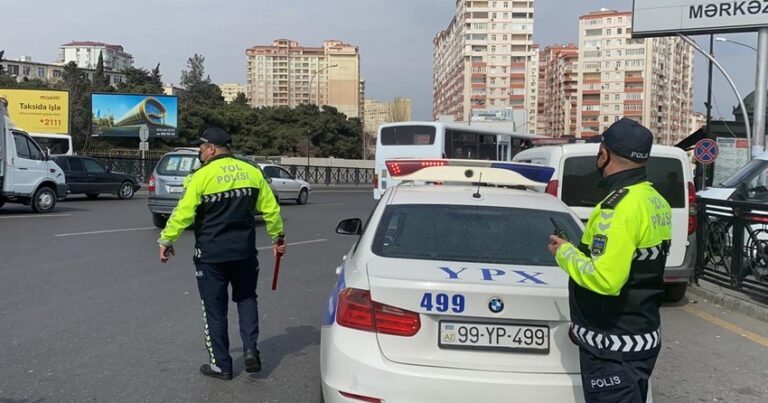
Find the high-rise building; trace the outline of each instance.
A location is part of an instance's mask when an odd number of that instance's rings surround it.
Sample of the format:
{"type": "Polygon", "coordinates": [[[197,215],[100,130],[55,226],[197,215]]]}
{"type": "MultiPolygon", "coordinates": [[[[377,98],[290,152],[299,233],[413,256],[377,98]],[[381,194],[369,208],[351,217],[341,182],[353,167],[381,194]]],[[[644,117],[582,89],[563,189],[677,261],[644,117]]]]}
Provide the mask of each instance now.
{"type": "Polygon", "coordinates": [[[122,72],[125,68],[133,66],[133,56],[123,50],[123,46],[91,41],[74,41],[60,45],[57,63],[64,64],[74,61],[78,67],[86,69],[96,69],[98,62],[99,56],[102,55],[105,70],[122,72]]]}
{"type": "Polygon", "coordinates": [[[690,127],[689,131],[692,133],[697,131],[703,127],[707,126],[707,119],[705,114],[698,112],[693,112],[690,117],[691,121],[690,122],[690,127]]]}
{"type": "Polygon", "coordinates": [[[230,103],[234,101],[239,93],[246,93],[246,87],[238,83],[224,83],[218,86],[221,90],[225,102],[230,103]]]}
{"type": "Polygon", "coordinates": [[[585,137],[595,136],[623,117],[633,118],[653,131],[658,143],[673,144],[689,134],[693,86],[693,48],[680,39],[672,37],[666,38],[632,39],[632,13],[605,9],[580,16],[578,115],[577,120],[578,135],[585,137]]]}
{"type": "Polygon", "coordinates": [[[371,99],[365,99],[365,104],[364,127],[366,132],[375,138],[378,128],[382,125],[388,123],[409,121],[412,120],[412,103],[411,99],[405,98],[396,98],[391,102],[382,102],[371,99]]]}
{"type": "Polygon", "coordinates": [[[534,1],[483,1],[457,0],[455,16],[446,29],[437,34],[433,41],[433,117],[448,115],[459,121],[467,121],[473,110],[513,109],[527,111],[528,119],[518,124],[528,126],[523,130],[535,133],[537,109],[536,100],[538,66],[536,61],[538,54],[532,42],[534,9],[534,1]]]}
{"type": "Polygon", "coordinates": [[[538,129],[537,134],[553,137],[572,136],[577,135],[578,73],[578,62],[579,50],[575,44],[547,46],[541,53],[539,67],[539,87],[538,102],[539,106],[538,129]]]}
{"type": "Polygon", "coordinates": [[[245,51],[248,58],[247,73],[247,88],[249,101],[252,106],[283,106],[294,107],[300,104],[328,105],[334,107],[349,117],[360,117],[360,57],[358,47],[335,40],[325,41],[322,47],[303,47],[297,42],[285,39],[273,41],[272,46],[255,46],[245,51]]]}

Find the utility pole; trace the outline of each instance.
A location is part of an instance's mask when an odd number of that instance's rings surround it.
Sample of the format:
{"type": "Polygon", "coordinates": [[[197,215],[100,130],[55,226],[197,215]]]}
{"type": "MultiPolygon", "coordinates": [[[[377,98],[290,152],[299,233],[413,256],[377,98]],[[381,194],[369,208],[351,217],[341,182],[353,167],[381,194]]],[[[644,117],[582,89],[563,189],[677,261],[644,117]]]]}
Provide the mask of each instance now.
{"type": "Polygon", "coordinates": [[[768,101],[768,28],[760,28],[758,32],[758,49],[757,64],[756,81],[755,100],[753,112],[753,123],[754,131],[752,149],[752,155],[757,156],[761,154],[765,151],[766,137],[765,139],[766,119],[766,108],[768,101]]]}

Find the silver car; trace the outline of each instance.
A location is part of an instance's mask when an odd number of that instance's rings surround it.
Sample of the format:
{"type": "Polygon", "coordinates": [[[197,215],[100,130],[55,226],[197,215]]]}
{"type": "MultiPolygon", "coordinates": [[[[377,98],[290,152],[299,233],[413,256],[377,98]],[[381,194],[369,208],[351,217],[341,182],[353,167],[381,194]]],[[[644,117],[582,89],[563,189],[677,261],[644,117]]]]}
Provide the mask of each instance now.
{"type": "Polygon", "coordinates": [[[258,164],[262,170],[266,178],[271,179],[271,187],[279,201],[286,200],[295,200],[297,204],[304,205],[308,203],[311,187],[309,183],[303,180],[298,179],[281,166],[272,164],[258,164]]]}
{"type": "Polygon", "coordinates": [[[159,228],[164,228],[168,219],[179,201],[183,193],[183,180],[187,175],[200,166],[197,148],[178,148],[165,154],[155,168],[149,182],[149,191],[148,206],[152,216],[154,225],[159,228]]]}

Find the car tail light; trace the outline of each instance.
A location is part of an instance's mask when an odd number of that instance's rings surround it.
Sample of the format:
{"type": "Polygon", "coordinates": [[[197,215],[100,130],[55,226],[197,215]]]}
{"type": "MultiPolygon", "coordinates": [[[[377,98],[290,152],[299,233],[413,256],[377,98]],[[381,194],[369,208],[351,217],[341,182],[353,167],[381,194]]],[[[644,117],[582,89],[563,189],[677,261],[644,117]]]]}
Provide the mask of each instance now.
{"type": "Polygon", "coordinates": [[[148,186],[148,191],[151,192],[155,192],[156,190],[156,184],[154,176],[150,176],[148,186]]]}
{"type": "Polygon", "coordinates": [[[379,187],[379,178],[378,173],[374,173],[373,180],[373,185],[374,189],[378,189],[379,187]]]}
{"type": "Polygon", "coordinates": [[[697,229],[697,215],[696,196],[696,192],[694,184],[692,182],[688,182],[688,200],[689,208],[688,231],[688,235],[691,235],[695,233],[697,229]]]}
{"type": "Polygon", "coordinates": [[[402,161],[387,161],[386,164],[389,172],[391,176],[403,176],[411,174],[424,168],[431,167],[445,166],[449,163],[443,160],[417,160],[409,161],[406,160],[402,161]]]}
{"type": "Polygon", "coordinates": [[[351,288],[347,288],[340,293],[337,312],[337,323],[342,326],[354,329],[392,335],[409,337],[417,334],[420,329],[420,318],[418,313],[409,311],[372,301],[369,291],[351,288]]]}
{"type": "Polygon", "coordinates": [[[341,391],[339,391],[339,392],[342,396],[346,398],[360,401],[370,403],[381,403],[381,399],[370,397],[359,395],[341,391]]]}
{"type": "Polygon", "coordinates": [[[545,192],[555,197],[559,196],[558,195],[559,180],[553,180],[551,181],[550,181],[546,187],[545,192]]]}

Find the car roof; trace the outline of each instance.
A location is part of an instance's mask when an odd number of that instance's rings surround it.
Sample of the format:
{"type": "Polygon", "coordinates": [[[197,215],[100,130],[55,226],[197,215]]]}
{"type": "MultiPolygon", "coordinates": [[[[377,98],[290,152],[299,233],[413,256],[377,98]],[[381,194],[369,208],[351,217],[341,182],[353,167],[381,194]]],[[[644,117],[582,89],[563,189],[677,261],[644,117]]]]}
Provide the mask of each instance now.
{"type": "MultiPolygon", "coordinates": [[[[573,155],[596,155],[600,145],[599,143],[588,143],[586,144],[578,144],[548,145],[535,147],[527,150],[522,151],[516,155],[515,159],[531,155],[556,154],[566,157],[573,155]]],[[[651,152],[651,156],[662,157],[671,157],[688,160],[688,157],[685,151],[677,147],[662,145],[653,145],[651,152]]],[[[765,158],[768,159],[768,154],[765,158]]]]}
{"type": "Polygon", "coordinates": [[[198,153],[198,149],[186,148],[178,148],[164,154],[163,157],[164,157],[168,155],[197,155],[198,153]]]}
{"type": "Polygon", "coordinates": [[[480,187],[479,192],[482,197],[478,200],[472,196],[479,190],[477,186],[441,185],[420,185],[402,184],[392,189],[389,197],[385,197],[388,205],[421,204],[452,205],[471,205],[493,207],[504,207],[569,213],[567,207],[559,200],[548,194],[531,190],[489,187],[480,187]]]}

